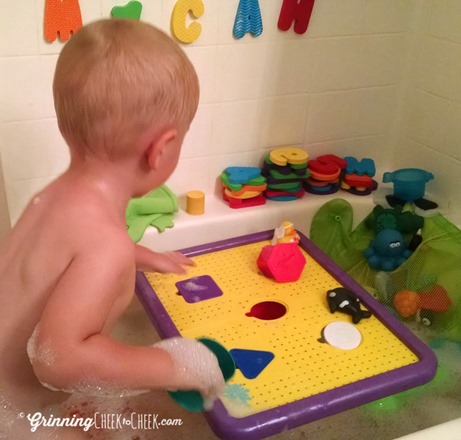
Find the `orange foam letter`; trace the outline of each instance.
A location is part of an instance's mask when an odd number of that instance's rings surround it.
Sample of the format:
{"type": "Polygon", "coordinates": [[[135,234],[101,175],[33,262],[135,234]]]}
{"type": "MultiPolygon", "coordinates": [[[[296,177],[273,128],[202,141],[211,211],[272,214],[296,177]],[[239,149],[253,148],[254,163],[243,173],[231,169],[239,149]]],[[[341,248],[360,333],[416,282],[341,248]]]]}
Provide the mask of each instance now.
{"type": "Polygon", "coordinates": [[[55,41],[58,35],[61,41],[67,41],[72,33],[74,33],[82,27],[82,21],[80,8],[78,0],[45,0],[44,32],[45,40],[51,43],[55,41]]]}

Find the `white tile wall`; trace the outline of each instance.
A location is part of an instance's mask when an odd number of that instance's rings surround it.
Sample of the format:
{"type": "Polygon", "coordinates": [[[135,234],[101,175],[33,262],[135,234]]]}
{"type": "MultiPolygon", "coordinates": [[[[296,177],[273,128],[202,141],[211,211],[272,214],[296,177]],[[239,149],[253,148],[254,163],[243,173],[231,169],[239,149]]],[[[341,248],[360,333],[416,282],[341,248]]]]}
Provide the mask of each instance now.
{"type": "Polygon", "coordinates": [[[461,216],[459,188],[461,169],[461,2],[453,0],[424,0],[414,25],[415,45],[412,63],[407,73],[402,120],[394,149],[394,167],[414,166],[427,169],[434,174],[435,180],[427,185],[426,190],[432,192],[444,203],[451,203],[450,213],[456,223],[461,224],[461,216]]]}
{"type": "Polygon", "coordinates": [[[27,8],[24,1],[22,5],[20,2],[10,2],[3,0],[0,3],[2,10],[2,14],[0,14],[0,26],[2,39],[0,37],[0,56],[31,55],[36,55],[38,50],[37,29],[37,21],[36,8],[29,3],[27,8]]]}
{"type": "Polygon", "coordinates": [[[363,27],[363,32],[371,34],[390,33],[397,33],[406,32],[413,15],[415,7],[421,7],[421,0],[415,2],[404,0],[366,0],[365,5],[365,11],[363,27]]]}
{"type": "MultiPolygon", "coordinates": [[[[314,38],[323,37],[339,36],[356,35],[360,35],[364,30],[363,26],[366,9],[367,0],[328,0],[326,1],[317,1],[309,25],[309,35],[314,38]]],[[[386,11],[389,13],[390,9],[386,11]]]]}
{"type": "Polygon", "coordinates": [[[193,45],[184,47],[184,49],[192,63],[193,63],[199,78],[200,86],[200,103],[209,103],[214,102],[214,95],[216,76],[216,53],[217,49],[216,46],[196,46],[193,45]]]}
{"type": "Polygon", "coordinates": [[[29,178],[35,178],[51,176],[58,174],[69,161],[69,156],[67,148],[58,130],[54,119],[36,119],[14,122],[4,123],[2,129],[2,157],[5,163],[15,164],[15,167],[4,167],[4,174],[7,181],[20,180],[26,180],[29,178]]]}
{"type": "MultiPolygon", "coordinates": [[[[290,40],[274,40],[269,42],[267,49],[265,69],[262,79],[262,91],[265,96],[274,96],[300,94],[305,93],[312,89],[313,85],[312,81],[313,65],[312,40],[299,38],[290,40]]],[[[294,32],[286,32],[291,35],[294,32]]],[[[284,34],[279,31],[279,35],[284,34]]]]}
{"type": "Polygon", "coordinates": [[[431,14],[429,18],[429,22],[425,24],[429,34],[435,37],[441,38],[459,43],[461,43],[461,29],[459,25],[459,18],[461,15],[461,3],[456,0],[445,0],[441,1],[432,0],[431,9],[431,14]]]}
{"type": "MultiPolygon", "coordinates": [[[[201,85],[200,107],[185,142],[180,163],[168,183],[175,192],[181,194],[191,189],[201,189],[209,193],[217,190],[217,176],[228,165],[258,165],[269,148],[292,144],[306,148],[312,157],[326,152],[374,158],[379,166],[429,166],[436,156],[440,164],[447,163],[450,178],[458,178],[460,166],[461,66],[461,5],[457,0],[317,0],[308,30],[304,35],[277,30],[281,0],[260,0],[264,31],[258,39],[248,34],[240,40],[233,38],[232,31],[239,0],[204,0],[205,14],[198,20],[202,27],[201,35],[194,43],[182,46],[196,67],[201,85]],[[417,154],[423,148],[426,154],[417,154]]],[[[54,65],[63,43],[47,44],[43,38],[43,20],[44,0],[18,0],[11,2],[0,0],[2,11],[0,21],[0,151],[10,215],[14,223],[32,194],[68,166],[68,153],[55,125],[51,88],[54,65]]],[[[141,0],[143,7],[142,19],[170,31],[171,12],[177,0],[141,0]]],[[[125,4],[128,0],[80,0],[83,23],[109,16],[112,7],[125,4]]],[[[448,177],[436,177],[439,191],[449,191],[448,177]]]]}
{"type": "Polygon", "coordinates": [[[217,47],[216,60],[215,86],[214,97],[215,101],[238,101],[250,99],[257,99],[262,97],[263,85],[265,78],[266,59],[269,51],[269,44],[256,40],[246,44],[228,44],[217,47]]]}
{"type": "Polygon", "coordinates": [[[2,101],[5,100],[5,105],[2,104],[0,112],[2,113],[1,118],[6,121],[13,121],[55,117],[54,106],[52,96],[52,84],[54,67],[57,59],[57,55],[48,55],[44,56],[10,57],[0,59],[8,73],[6,76],[4,84],[4,93],[2,93],[2,101]]]}
{"type": "Polygon", "coordinates": [[[258,129],[260,121],[260,100],[247,100],[245,101],[232,101],[215,104],[213,110],[211,137],[211,147],[208,151],[212,151],[219,154],[242,153],[246,151],[254,150],[258,148],[258,129]],[[246,111],[241,111],[243,106],[246,111]]]}
{"type": "Polygon", "coordinates": [[[309,99],[308,95],[298,94],[299,95],[279,96],[265,99],[262,103],[262,109],[259,144],[261,148],[274,147],[285,145],[302,145],[304,138],[304,129],[308,113],[308,105],[309,99]]]}

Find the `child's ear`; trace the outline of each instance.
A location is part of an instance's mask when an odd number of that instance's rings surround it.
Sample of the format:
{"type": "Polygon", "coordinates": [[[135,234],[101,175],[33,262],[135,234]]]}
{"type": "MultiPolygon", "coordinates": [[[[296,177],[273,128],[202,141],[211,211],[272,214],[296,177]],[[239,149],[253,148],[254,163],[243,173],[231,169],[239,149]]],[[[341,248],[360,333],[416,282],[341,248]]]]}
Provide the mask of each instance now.
{"type": "Polygon", "coordinates": [[[162,132],[157,136],[152,141],[146,151],[146,158],[150,168],[155,171],[159,167],[161,159],[169,145],[173,141],[177,138],[178,134],[176,129],[170,129],[166,130],[162,132]]]}

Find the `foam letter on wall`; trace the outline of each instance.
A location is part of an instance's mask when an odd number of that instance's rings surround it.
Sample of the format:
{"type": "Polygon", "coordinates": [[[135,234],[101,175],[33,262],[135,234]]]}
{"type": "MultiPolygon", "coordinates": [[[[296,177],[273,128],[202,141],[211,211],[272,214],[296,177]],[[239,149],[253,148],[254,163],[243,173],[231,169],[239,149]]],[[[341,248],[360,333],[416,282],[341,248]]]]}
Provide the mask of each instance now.
{"type": "Polygon", "coordinates": [[[307,29],[315,2],[315,0],[284,0],[282,6],[278,23],[278,28],[283,31],[289,30],[294,20],[295,22],[294,27],[294,31],[299,34],[305,33],[307,29]]]}
{"type": "Polygon", "coordinates": [[[111,11],[111,16],[115,18],[130,19],[136,20],[140,20],[142,9],[142,5],[139,1],[131,0],[126,5],[122,6],[114,6],[111,11]]]}
{"type": "Polygon", "coordinates": [[[54,42],[59,34],[60,41],[67,41],[70,37],[70,35],[82,27],[82,21],[80,8],[78,0],[46,0],[45,3],[44,30],[44,38],[50,43],[54,42]]]}
{"type": "Polygon", "coordinates": [[[243,37],[246,33],[251,32],[256,37],[260,35],[263,29],[259,3],[259,0],[240,0],[234,25],[233,32],[235,37],[239,39],[243,37]]]}
{"type": "Polygon", "coordinates": [[[189,12],[197,19],[203,15],[204,11],[204,5],[202,0],[178,0],[172,12],[171,24],[172,32],[178,40],[184,43],[192,43],[201,35],[202,26],[196,22],[191,23],[187,28],[186,26],[186,18],[189,12]]]}

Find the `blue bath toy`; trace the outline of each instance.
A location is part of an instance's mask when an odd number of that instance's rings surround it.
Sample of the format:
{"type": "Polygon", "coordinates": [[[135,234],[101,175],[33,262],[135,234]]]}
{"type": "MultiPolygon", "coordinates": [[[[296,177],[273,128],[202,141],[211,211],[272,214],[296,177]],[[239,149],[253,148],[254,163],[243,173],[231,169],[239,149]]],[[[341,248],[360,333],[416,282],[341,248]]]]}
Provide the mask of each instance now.
{"type": "Polygon", "coordinates": [[[364,254],[368,262],[369,266],[375,269],[386,271],[391,271],[395,269],[405,262],[407,258],[411,255],[411,251],[407,249],[402,235],[399,231],[392,229],[385,229],[378,233],[375,239],[371,243],[369,247],[365,250],[364,254]]]}
{"type": "Polygon", "coordinates": [[[393,172],[386,172],[383,176],[383,183],[393,183],[394,187],[393,195],[386,197],[391,206],[401,205],[402,206],[408,202],[412,202],[418,207],[425,210],[437,208],[437,204],[428,200],[424,199],[425,189],[426,183],[434,179],[433,174],[425,170],[414,168],[406,168],[404,169],[400,169],[393,172]]]}

